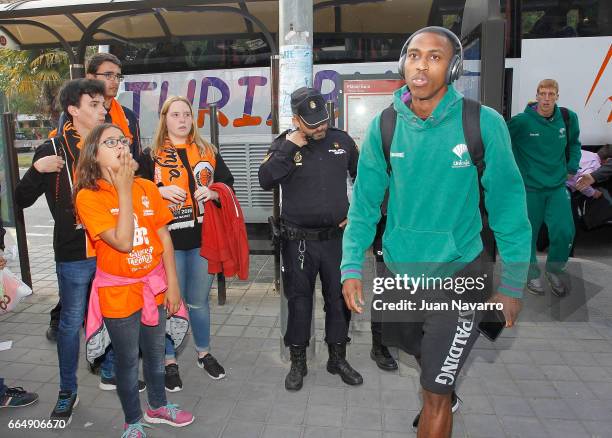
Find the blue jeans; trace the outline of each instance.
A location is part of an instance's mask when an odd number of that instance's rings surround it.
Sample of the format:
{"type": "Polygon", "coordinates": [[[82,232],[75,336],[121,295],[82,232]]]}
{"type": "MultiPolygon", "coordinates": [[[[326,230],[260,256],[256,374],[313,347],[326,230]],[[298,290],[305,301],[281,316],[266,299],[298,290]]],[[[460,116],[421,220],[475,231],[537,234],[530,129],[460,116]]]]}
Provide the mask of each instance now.
{"type": "MultiPolygon", "coordinates": [[[[58,279],[59,294],[62,305],[58,330],[57,343],[58,358],[60,371],[60,390],[77,392],[77,372],[80,342],[80,332],[84,319],[91,284],[96,268],[96,258],[89,258],[84,260],[69,262],[56,262],[56,271],[58,279]]],[[[107,353],[101,366],[102,373],[113,376],[113,353],[107,353]]]]}
{"type": "Polygon", "coordinates": [[[159,323],[155,326],[147,326],[141,323],[141,310],[125,318],[104,318],[104,322],[109,334],[115,352],[117,392],[121,402],[125,418],[125,423],[130,424],[138,422],[142,416],[139,397],[138,380],[139,348],[142,353],[142,364],[144,377],[147,387],[148,404],[152,410],[167,405],[164,382],[164,344],[166,313],[163,306],[158,306],[159,323]]]}
{"type": "MultiPolygon", "coordinates": [[[[200,248],[188,250],[175,250],[176,269],[182,298],[187,309],[196,350],[198,352],[208,351],[210,342],[210,319],[209,296],[214,276],[208,273],[208,263],[206,259],[200,256],[200,248]]],[[[166,335],[166,359],[175,359],[175,350],[172,340],[166,335]]]]}

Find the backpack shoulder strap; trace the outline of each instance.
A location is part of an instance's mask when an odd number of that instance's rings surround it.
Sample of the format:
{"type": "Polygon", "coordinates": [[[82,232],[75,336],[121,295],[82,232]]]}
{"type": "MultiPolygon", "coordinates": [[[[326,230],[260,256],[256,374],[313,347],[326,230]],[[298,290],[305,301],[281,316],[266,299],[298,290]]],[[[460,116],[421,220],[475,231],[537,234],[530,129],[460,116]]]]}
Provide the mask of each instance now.
{"type": "Polygon", "coordinates": [[[462,119],[464,135],[467,143],[468,151],[473,164],[476,166],[478,173],[479,183],[485,168],[484,155],[484,146],[481,133],[480,118],[481,104],[473,99],[463,98],[463,106],[462,119]]]}
{"type": "Polygon", "coordinates": [[[390,152],[392,143],[397,120],[397,113],[392,104],[383,110],[380,119],[380,127],[383,152],[387,165],[387,172],[391,174],[391,169],[390,152]]]}
{"type": "Polygon", "coordinates": [[[485,169],[484,152],[484,144],[482,138],[480,121],[481,107],[481,103],[464,97],[463,102],[462,124],[465,138],[472,163],[476,166],[478,175],[478,181],[480,198],[479,207],[483,223],[483,227],[481,233],[481,238],[484,246],[485,260],[490,262],[494,262],[496,257],[496,244],[493,232],[489,225],[488,218],[488,214],[485,207],[484,196],[484,189],[482,183],[482,177],[485,169]]]}
{"type": "Polygon", "coordinates": [[[569,110],[565,107],[559,107],[565,125],[566,131],[566,143],[565,152],[566,162],[569,162],[570,156],[569,142],[570,126],[570,119],[569,110]]]}

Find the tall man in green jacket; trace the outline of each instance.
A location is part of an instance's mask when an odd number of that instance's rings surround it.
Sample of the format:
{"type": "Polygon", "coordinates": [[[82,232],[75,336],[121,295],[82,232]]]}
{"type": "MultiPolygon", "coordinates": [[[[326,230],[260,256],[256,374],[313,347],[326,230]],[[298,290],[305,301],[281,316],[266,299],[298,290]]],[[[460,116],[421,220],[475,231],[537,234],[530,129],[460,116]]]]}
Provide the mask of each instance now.
{"type": "MultiPolygon", "coordinates": [[[[452,276],[478,265],[483,249],[481,236],[482,222],[479,209],[479,187],[477,171],[467,152],[462,122],[463,97],[450,83],[460,75],[462,50],[460,41],[445,28],[429,27],[414,33],[403,48],[399,66],[407,85],[394,93],[393,104],[398,116],[390,152],[391,170],[389,174],[382,146],[379,115],[372,121],[362,144],[357,173],[343,241],[343,257],[341,267],[344,297],[348,307],[359,314],[363,311],[362,272],[365,251],[373,241],[385,192],[389,188],[386,230],[383,236],[384,260],[391,277],[404,274],[403,269],[416,265],[436,266],[452,276]]],[[[483,106],[479,114],[486,166],[482,179],[490,226],[494,232],[504,266],[500,286],[490,299],[502,305],[507,327],[513,326],[520,310],[522,291],[526,280],[531,231],[527,217],[524,187],[511,151],[510,140],[503,118],[492,109],[483,106]]],[[[450,437],[452,429],[452,403],[456,379],[478,335],[477,326],[482,313],[456,310],[447,312],[424,311],[418,314],[419,320],[394,324],[402,338],[395,343],[420,362],[423,408],[418,425],[418,438],[450,437]]],[[[391,331],[389,311],[383,317],[383,338],[386,342],[391,331]]],[[[404,316],[415,313],[406,309],[404,316]]]]}
{"type": "Polygon", "coordinates": [[[575,232],[570,196],[565,184],[566,180],[577,173],[581,156],[581,145],[579,139],[579,125],[576,113],[569,111],[569,133],[567,131],[560,108],[556,104],[559,97],[558,84],[554,79],[544,79],[537,86],[536,102],[528,104],[523,112],[513,117],[508,123],[515,159],[524,180],[527,197],[528,214],[532,229],[531,265],[528,276],[527,290],[536,295],[544,295],[544,288],[540,279],[541,273],[537,264],[536,245],[540,229],[543,223],[547,225],[550,243],[548,253],[545,276],[554,295],[561,297],[567,294],[568,288],[559,276],[563,271],[570,255],[575,232]],[[569,155],[565,150],[569,146],[569,155]]]}

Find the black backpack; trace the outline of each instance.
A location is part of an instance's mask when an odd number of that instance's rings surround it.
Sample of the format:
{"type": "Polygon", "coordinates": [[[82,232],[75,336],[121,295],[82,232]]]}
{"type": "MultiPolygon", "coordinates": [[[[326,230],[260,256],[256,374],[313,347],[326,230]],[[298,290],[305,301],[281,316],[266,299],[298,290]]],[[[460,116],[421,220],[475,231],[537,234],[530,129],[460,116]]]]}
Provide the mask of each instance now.
{"type": "MultiPolygon", "coordinates": [[[[484,155],[484,145],[482,139],[480,125],[480,119],[481,103],[464,97],[463,101],[462,124],[469,154],[472,162],[477,167],[480,196],[480,210],[483,222],[483,228],[481,234],[487,261],[495,262],[495,241],[493,233],[488,224],[488,215],[485,208],[484,201],[484,193],[481,180],[485,168],[484,155]]],[[[397,120],[397,113],[392,104],[382,112],[380,120],[380,127],[383,151],[387,165],[387,171],[390,176],[392,170],[390,156],[390,152],[397,120]]],[[[383,213],[383,220],[385,219],[388,197],[388,189],[381,207],[383,213]]]]}

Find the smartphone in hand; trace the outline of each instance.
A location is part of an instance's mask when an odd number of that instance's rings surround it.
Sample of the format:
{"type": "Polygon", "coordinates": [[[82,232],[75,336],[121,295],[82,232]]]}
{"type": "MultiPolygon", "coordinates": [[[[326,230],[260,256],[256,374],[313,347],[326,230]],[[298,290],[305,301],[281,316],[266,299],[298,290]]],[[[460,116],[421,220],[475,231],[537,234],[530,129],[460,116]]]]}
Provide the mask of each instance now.
{"type": "Polygon", "coordinates": [[[503,314],[500,310],[494,309],[492,310],[487,310],[478,326],[478,330],[484,337],[493,342],[498,338],[506,324],[505,318],[503,314]]]}

